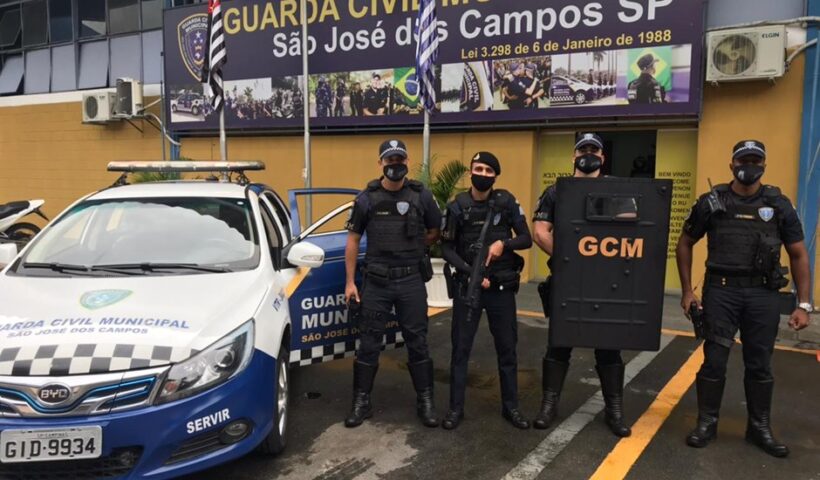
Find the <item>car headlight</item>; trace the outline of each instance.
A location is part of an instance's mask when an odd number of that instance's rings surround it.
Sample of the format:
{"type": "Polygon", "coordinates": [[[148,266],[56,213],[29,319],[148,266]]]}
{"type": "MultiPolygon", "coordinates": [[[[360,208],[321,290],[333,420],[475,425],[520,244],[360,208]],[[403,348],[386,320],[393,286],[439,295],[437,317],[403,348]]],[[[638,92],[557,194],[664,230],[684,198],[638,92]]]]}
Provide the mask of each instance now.
{"type": "Polygon", "coordinates": [[[245,369],[249,363],[252,355],[254,340],[254,324],[252,319],[190,359],[172,366],[165,379],[156,400],[157,404],[169,402],[186,398],[225,382],[245,369]]]}

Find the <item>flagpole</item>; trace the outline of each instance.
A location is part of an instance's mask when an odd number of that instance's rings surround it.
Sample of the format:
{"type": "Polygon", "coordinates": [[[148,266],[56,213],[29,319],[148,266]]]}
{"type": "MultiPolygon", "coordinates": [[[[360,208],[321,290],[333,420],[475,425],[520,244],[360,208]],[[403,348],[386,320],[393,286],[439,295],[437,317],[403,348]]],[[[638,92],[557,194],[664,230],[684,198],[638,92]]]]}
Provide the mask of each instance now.
{"type": "Polygon", "coordinates": [[[227,145],[225,125],[225,109],[224,102],[221,109],[220,107],[220,153],[222,162],[227,162],[227,145]]]}
{"type": "Polygon", "coordinates": [[[425,172],[429,165],[430,159],[430,115],[426,108],[424,114],[423,142],[423,166],[425,172]]]}
{"type": "MultiPolygon", "coordinates": [[[[304,172],[305,188],[308,189],[312,188],[312,170],[311,153],[310,122],[309,79],[309,64],[307,12],[307,0],[301,0],[300,13],[300,18],[302,37],[302,44],[301,48],[302,54],[302,85],[303,107],[304,137],[304,172]]],[[[307,194],[306,203],[306,225],[312,224],[312,196],[307,194]]]]}

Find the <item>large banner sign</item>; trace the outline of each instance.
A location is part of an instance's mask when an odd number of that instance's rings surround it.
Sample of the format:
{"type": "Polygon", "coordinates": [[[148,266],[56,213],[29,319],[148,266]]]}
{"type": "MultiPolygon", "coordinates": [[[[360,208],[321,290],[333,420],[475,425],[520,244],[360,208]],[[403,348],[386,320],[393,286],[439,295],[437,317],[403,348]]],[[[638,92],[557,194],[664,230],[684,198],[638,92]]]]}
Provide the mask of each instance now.
{"type": "MultiPolygon", "coordinates": [[[[555,0],[441,0],[438,5],[439,63],[437,68],[438,110],[432,119],[436,124],[516,121],[545,121],[551,118],[698,115],[700,100],[704,0],[555,0]]],[[[309,58],[309,99],[304,99],[301,90],[302,57],[299,0],[237,0],[222,2],[228,61],[224,68],[227,128],[258,129],[301,126],[304,102],[308,100],[312,125],[323,127],[421,123],[415,67],[417,0],[308,0],[309,58]]],[[[206,57],[207,5],[166,10],[164,21],[165,83],[172,128],[179,131],[217,128],[218,121],[202,92],[201,70],[206,57]]]]}

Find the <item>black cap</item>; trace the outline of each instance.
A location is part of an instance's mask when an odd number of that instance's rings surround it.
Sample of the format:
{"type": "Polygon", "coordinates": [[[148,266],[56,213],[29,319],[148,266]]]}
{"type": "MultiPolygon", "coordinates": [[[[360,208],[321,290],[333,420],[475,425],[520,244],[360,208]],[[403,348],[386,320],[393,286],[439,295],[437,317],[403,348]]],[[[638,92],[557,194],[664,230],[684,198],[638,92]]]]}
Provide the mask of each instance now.
{"type": "Polygon", "coordinates": [[[483,151],[475,154],[470,163],[481,163],[491,167],[495,171],[496,175],[501,175],[501,170],[500,163],[496,156],[489,152],[483,152],[483,151]]]}
{"type": "Polygon", "coordinates": [[[375,72],[372,73],[372,78],[374,79],[379,78],[377,79],[381,79],[381,75],[379,73],[375,72]]]}
{"type": "Polygon", "coordinates": [[[658,61],[650,52],[638,59],[637,64],[640,69],[643,70],[648,68],[658,61]]]}
{"type": "Polygon", "coordinates": [[[395,155],[405,158],[408,156],[406,147],[404,143],[400,140],[393,139],[383,142],[379,148],[380,159],[395,155]]]}
{"type": "Polygon", "coordinates": [[[578,150],[583,147],[588,145],[592,145],[596,147],[601,150],[603,150],[603,143],[601,138],[597,134],[593,133],[583,133],[577,137],[577,141],[575,146],[575,150],[578,150]]]}
{"type": "Polygon", "coordinates": [[[765,146],[762,142],[755,140],[746,140],[739,142],[734,146],[733,151],[732,160],[737,159],[747,155],[753,155],[763,159],[766,159],[766,153],[765,146]]]}

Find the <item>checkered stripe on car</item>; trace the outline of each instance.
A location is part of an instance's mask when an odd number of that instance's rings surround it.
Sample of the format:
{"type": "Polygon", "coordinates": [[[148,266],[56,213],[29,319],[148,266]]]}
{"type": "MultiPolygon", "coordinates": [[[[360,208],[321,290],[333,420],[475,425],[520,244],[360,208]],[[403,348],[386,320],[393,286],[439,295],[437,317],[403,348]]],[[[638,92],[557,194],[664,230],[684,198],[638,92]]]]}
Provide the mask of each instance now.
{"type": "Polygon", "coordinates": [[[199,351],[187,348],[164,346],[123,344],[64,344],[60,345],[39,345],[4,348],[0,349],[0,375],[9,376],[54,376],[102,373],[121,371],[159,366],[178,362],[191,357],[199,351]]]}
{"type": "MultiPolygon", "coordinates": [[[[357,340],[313,347],[291,352],[290,355],[290,363],[296,365],[303,366],[340,359],[354,357],[359,345],[359,340],[357,340]]],[[[383,350],[390,349],[399,348],[404,345],[403,337],[401,332],[391,332],[385,334],[382,347],[383,350]]]]}
{"type": "Polygon", "coordinates": [[[575,96],[552,96],[551,98],[550,96],[550,101],[555,102],[570,102],[574,101],[575,96]]]}

